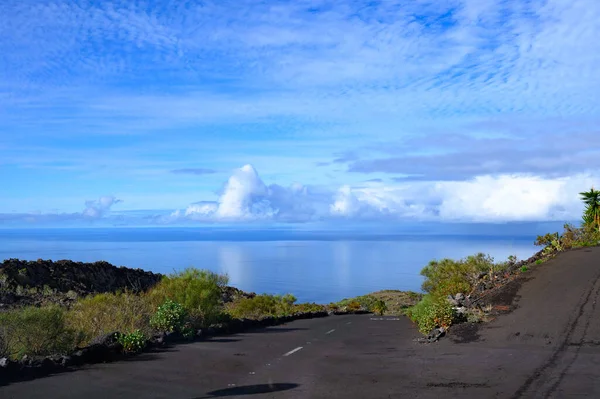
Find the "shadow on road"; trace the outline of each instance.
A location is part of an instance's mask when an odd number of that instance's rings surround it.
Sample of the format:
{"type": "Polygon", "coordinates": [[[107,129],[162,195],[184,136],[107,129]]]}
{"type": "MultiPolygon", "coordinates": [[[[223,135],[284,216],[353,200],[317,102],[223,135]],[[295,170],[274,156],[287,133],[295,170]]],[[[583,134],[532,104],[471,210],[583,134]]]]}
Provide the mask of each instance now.
{"type": "Polygon", "coordinates": [[[193,399],[205,399],[219,397],[224,397],[240,395],[250,395],[268,393],[290,390],[297,388],[300,384],[290,383],[275,383],[271,384],[264,384],[250,385],[234,387],[212,391],[207,393],[208,396],[202,396],[193,399]]]}

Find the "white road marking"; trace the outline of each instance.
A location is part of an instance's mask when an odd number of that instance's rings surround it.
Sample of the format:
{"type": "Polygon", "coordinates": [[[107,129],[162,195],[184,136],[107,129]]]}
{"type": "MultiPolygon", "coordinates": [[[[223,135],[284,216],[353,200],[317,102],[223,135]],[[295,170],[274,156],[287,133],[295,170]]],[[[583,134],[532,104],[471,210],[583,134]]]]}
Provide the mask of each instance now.
{"type": "Polygon", "coordinates": [[[392,321],[401,320],[398,318],[370,318],[370,320],[377,320],[375,321],[382,320],[388,320],[392,321]]]}
{"type": "Polygon", "coordinates": [[[250,376],[251,375],[257,374],[254,372],[249,372],[250,376]]]}
{"type": "Polygon", "coordinates": [[[325,333],[326,335],[331,333],[335,331],[335,329],[333,329],[325,333]]]}
{"type": "Polygon", "coordinates": [[[347,322],[346,324],[348,325],[352,323],[353,322],[347,322]]]}
{"type": "Polygon", "coordinates": [[[288,352],[283,355],[284,357],[287,356],[288,356],[304,348],[302,347],[298,347],[288,352]]]}

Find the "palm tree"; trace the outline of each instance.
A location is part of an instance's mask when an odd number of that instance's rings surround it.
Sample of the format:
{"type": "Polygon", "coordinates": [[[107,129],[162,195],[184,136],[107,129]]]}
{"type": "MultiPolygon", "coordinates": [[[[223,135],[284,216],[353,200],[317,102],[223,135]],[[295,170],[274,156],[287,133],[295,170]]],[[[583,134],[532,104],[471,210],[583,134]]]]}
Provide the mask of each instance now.
{"type": "Polygon", "coordinates": [[[600,231],[600,190],[594,190],[593,185],[590,191],[586,192],[579,193],[583,202],[586,204],[586,208],[584,212],[583,218],[584,224],[589,225],[596,225],[600,231]]]}

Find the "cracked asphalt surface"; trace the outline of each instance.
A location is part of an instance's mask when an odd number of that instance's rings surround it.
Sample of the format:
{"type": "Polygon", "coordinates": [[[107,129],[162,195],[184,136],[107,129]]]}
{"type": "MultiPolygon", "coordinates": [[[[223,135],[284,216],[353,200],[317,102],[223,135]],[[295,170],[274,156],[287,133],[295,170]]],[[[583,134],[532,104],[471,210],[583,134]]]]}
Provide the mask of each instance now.
{"type": "Polygon", "coordinates": [[[31,381],[15,383],[0,387],[0,398],[180,398],[184,399],[225,397],[256,398],[545,398],[600,397],[600,316],[597,302],[600,298],[600,247],[566,252],[530,271],[516,292],[515,309],[478,328],[461,328],[434,344],[419,344],[413,340],[421,335],[406,318],[351,315],[296,321],[285,325],[176,346],[138,356],[125,361],[87,366],[81,369],[31,381]]]}

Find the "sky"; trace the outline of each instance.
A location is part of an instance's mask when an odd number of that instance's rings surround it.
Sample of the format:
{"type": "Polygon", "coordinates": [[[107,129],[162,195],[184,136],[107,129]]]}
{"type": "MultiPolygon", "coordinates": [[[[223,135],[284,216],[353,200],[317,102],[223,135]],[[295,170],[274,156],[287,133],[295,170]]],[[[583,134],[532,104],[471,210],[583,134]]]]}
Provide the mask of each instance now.
{"type": "Polygon", "coordinates": [[[579,220],[583,209],[578,193],[600,183],[600,2],[594,0],[537,0],[275,1],[70,1],[2,0],[0,10],[0,226],[77,225],[178,225],[248,223],[259,225],[321,223],[491,223],[579,220]]]}

